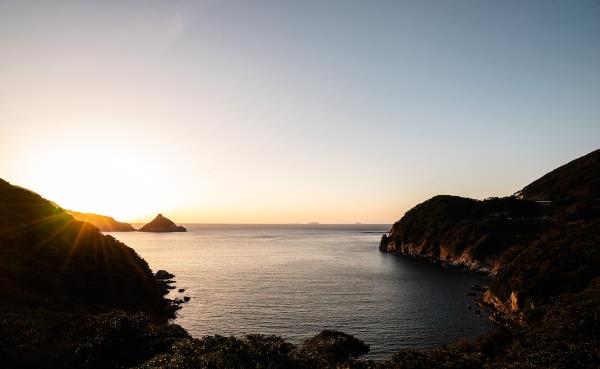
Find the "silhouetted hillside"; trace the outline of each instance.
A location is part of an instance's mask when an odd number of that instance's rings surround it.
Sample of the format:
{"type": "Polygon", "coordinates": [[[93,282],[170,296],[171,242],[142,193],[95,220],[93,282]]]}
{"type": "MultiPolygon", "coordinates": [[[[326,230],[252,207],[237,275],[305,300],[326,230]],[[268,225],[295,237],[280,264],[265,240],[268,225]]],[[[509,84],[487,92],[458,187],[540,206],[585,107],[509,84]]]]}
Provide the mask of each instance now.
{"type": "Polygon", "coordinates": [[[117,308],[146,311],[157,313],[166,307],[167,303],[162,297],[161,287],[157,284],[146,262],[137,255],[135,251],[112,237],[104,235],[89,223],[77,221],[61,208],[30,191],[12,185],[0,179],[0,276],[0,305],[15,304],[31,305],[36,307],[69,308],[96,306],[103,308],[117,308]]]}
{"type": "Polygon", "coordinates": [[[518,196],[531,201],[557,201],[572,200],[599,199],[600,189],[600,149],[599,149],[566,164],[550,172],[527,186],[517,193],[518,196]]]}
{"type": "Polygon", "coordinates": [[[90,223],[101,231],[106,232],[120,232],[137,231],[131,224],[117,221],[113,218],[108,216],[99,215],[91,213],[83,213],[70,210],[67,210],[67,213],[74,217],[77,220],[90,223]]]}

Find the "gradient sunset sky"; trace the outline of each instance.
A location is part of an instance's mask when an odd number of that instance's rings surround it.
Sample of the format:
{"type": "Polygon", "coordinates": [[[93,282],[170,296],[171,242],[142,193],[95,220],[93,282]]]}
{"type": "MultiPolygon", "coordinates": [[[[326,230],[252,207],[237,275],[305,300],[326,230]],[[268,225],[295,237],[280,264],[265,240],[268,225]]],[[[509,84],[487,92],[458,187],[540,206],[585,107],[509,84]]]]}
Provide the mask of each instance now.
{"type": "Polygon", "coordinates": [[[178,222],[276,223],[317,221],[323,223],[392,223],[411,207],[435,194],[453,194],[478,198],[509,195],[551,169],[600,147],[600,1],[188,1],[4,1],[0,1],[0,178],[35,191],[69,209],[110,215],[126,221],[147,221],[160,211],[178,222]]]}

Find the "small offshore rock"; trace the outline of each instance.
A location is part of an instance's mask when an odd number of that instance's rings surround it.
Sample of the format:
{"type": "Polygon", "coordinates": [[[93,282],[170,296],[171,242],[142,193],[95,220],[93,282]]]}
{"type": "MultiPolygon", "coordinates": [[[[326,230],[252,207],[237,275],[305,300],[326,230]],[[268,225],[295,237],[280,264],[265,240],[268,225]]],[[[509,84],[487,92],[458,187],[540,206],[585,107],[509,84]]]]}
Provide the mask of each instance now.
{"type": "Polygon", "coordinates": [[[187,302],[190,301],[190,297],[188,296],[184,296],[183,300],[185,301],[183,302],[187,302]]]}
{"type": "Polygon", "coordinates": [[[171,279],[175,277],[176,276],[170,273],[165,270],[158,270],[155,274],[155,278],[161,280],[166,280],[171,279]]]}
{"type": "Polygon", "coordinates": [[[177,290],[179,291],[177,292],[181,293],[185,291],[185,289],[183,288],[181,288],[177,290]]]}

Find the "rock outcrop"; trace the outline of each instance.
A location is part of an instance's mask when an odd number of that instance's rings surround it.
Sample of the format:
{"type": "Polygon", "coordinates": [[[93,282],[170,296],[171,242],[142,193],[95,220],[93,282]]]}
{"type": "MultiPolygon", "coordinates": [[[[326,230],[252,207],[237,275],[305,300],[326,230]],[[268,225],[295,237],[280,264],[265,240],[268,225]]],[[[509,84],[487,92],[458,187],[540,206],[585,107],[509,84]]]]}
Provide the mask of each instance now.
{"type": "Polygon", "coordinates": [[[159,214],[149,223],[148,223],[139,229],[139,231],[144,232],[185,232],[187,231],[185,227],[177,225],[169,219],[165,217],[161,214],[159,214]]]}
{"type": "Polygon", "coordinates": [[[101,231],[104,232],[124,232],[137,231],[131,224],[117,221],[114,218],[107,216],[90,213],[83,213],[69,210],[65,210],[77,220],[89,223],[93,225],[101,231]]]}

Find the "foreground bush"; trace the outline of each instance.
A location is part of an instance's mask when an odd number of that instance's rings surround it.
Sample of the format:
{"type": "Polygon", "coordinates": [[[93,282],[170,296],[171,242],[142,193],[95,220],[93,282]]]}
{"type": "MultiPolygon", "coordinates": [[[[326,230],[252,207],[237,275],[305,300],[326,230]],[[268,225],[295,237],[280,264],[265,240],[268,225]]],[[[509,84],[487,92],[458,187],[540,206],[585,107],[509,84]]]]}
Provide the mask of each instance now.
{"type": "Polygon", "coordinates": [[[167,325],[163,323],[155,323],[152,317],[144,313],[129,313],[120,311],[98,314],[80,314],[48,311],[41,309],[20,309],[0,310],[0,367],[13,369],[54,368],[76,369],[81,368],[127,368],[149,359],[160,353],[168,352],[174,343],[189,337],[186,331],[177,325],[167,325]]]}

